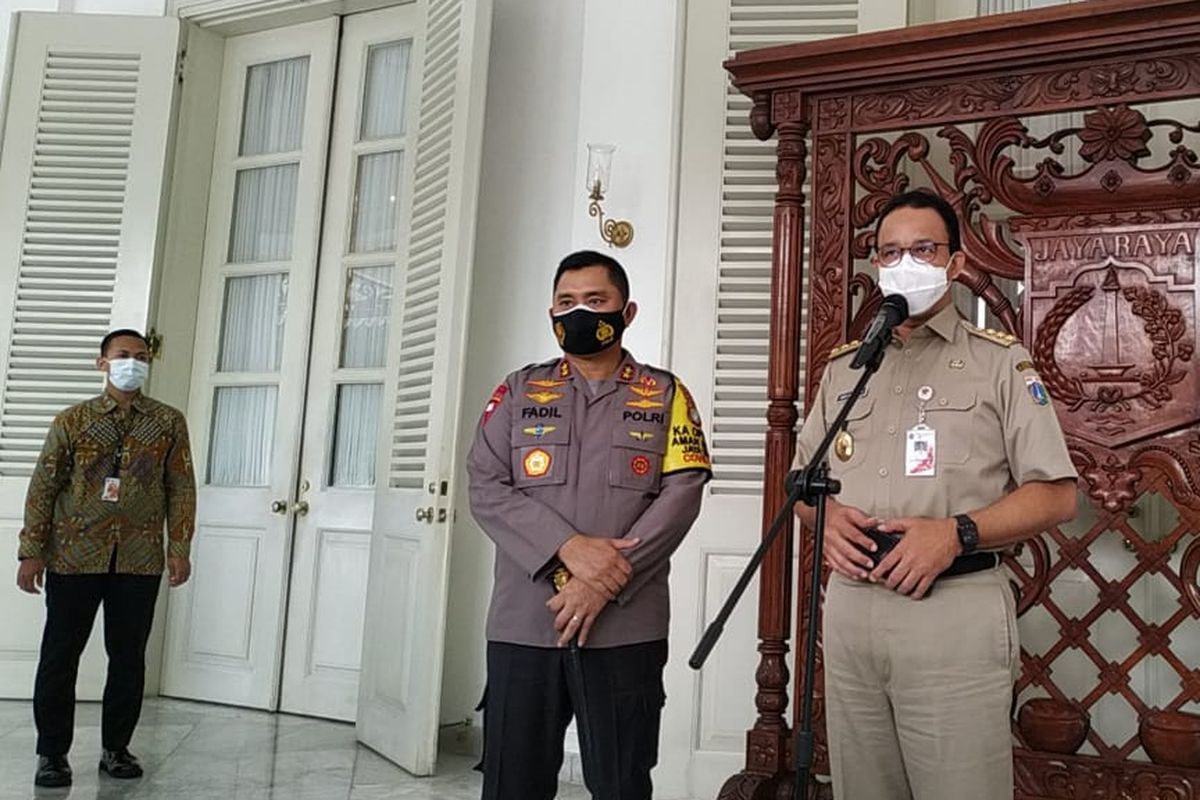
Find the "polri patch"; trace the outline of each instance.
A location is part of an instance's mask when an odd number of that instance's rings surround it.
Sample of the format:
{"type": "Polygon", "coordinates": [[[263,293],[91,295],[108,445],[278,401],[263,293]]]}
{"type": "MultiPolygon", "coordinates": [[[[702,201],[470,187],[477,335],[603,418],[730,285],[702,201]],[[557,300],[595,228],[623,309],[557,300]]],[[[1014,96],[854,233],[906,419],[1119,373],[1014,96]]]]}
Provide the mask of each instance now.
{"type": "Polygon", "coordinates": [[[523,460],[523,468],[526,476],[532,478],[536,478],[544,476],[550,469],[552,462],[552,457],[548,451],[539,448],[532,450],[526,454],[523,460]]]}
{"type": "Polygon", "coordinates": [[[631,471],[639,477],[647,475],[650,471],[652,466],[649,457],[642,455],[637,455],[631,460],[630,465],[631,471]]]}
{"type": "Polygon", "coordinates": [[[490,418],[495,412],[502,402],[505,395],[507,394],[508,388],[506,384],[500,384],[494,391],[489,401],[485,407],[480,424],[483,425],[487,423],[490,418]]]}

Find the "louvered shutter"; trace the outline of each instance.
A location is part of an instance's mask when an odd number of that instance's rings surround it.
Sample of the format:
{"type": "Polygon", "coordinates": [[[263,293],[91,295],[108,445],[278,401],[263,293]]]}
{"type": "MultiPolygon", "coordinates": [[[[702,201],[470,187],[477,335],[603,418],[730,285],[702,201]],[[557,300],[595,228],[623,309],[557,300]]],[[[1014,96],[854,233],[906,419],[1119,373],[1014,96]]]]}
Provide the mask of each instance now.
{"type": "Polygon", "coordinates": [[[479,176],[491,0],[419,0],[421,38],[414,46],[418,90],[414,115],[417,125],[412,171],[405,181],[413,199],[395,314],[398,341],[389,363],[389,381],[385,396],[395,397],[391,424],[385,426],[377,474],[389,476],[376,488],[357,728],[360,740],[416,775],[431,774],[435,762],[444,648],[451,508],[460,447],[457,440],[479,176]]]}
{"type": "MultiPolygon", "coordinates": [[[[729,83],[727,87],[724,124],[714,378],[711,438],[714,472],[711,490],[717,494],[760,494],[765,460],[768,342],[773,205],[776,190],[774,141],[760,142],[752,134],[747,121],[752,102],[729,83]]],[[[740,51],[857,33],[858,0],[771,2],[764,0],[730,0],[728,24],[728,53],[732,56],[740,51]]],[[[805,294],[801,344],[802,364],[806,352],[808,241],[804,241],[805,294]]],[[[806,197],[812,197],[807,182],[804,188],[806,197]]]]}
{"type": "MultiPolygon", "coordinates": [[[[113,326],[145,327],[149,318],[155,251],[158,245],[179,32],[174,19],[21,12],[15,14],[0,167],[0,377],[0,553],[16,553],[25,489],[51,419],[62,408],[100,392],[103,383],[93,367],[100,339],[113,326]]],[[[0,697],[29,697],[36,665],[42,608],[13,591],[0,595],[0,697]]],[[[98,631],[81,662],[78,685],[79,699],[98,699],[105,675],[98,631]]]]}
{"type": "Polygon", "coordinates": [[[0,409],[0,478],[29,476],[50,421],[61,408],[96,394],[101,386],[93,364],[100,338],[113,326],[146,327],[149,309],[175,75],[178,21],[166,19],[19,13],[0,170],[0,230],[0,297],[11,303],[0,342],[4,381],[0,409]]]}
{"type": "Polygon", "coordinates": [[[446,245],[446,221],[451,190],[450,177],[455,112],[455,96],[462,0],[431,0],[428,11],[423,74],[420,89],[419,112],[407,261],[400,298],[399,361],[389,467],[390,488],[422,488],[428,459],[439,312],[446,245]]]}

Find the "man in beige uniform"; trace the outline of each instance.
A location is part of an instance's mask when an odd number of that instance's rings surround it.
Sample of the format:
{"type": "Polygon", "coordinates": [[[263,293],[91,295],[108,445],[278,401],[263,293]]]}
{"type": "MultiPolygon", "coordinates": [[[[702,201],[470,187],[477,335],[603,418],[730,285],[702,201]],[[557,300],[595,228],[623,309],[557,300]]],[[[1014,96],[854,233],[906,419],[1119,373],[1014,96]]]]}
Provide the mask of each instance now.
{"type": "Polygon", "coordinates": [[[495,581],[487,625],[487,687],[484,708],[483,800],[548,800],[556,795],[565,729],[574,715],[578,720],[585,781],[595,800],[651,800],[651,772],[656,763],[669,623],[669,559],[696,518],[710,470],[701,422],[691,395],[670,372],[639,363],[621,348],[621,334],[636,312],[623,268],[607,255],[585,251],[564,258],[554,279],[553,327],[565,356],[510,373],[485,407],[468,460],[472,514],[496,546],[495,581]]]}
{"type": "MultiPolygon", "coordinates": [[[[934,581],[960,557],[1003,549],[1074,516],[1076,475],[1052,406],[1027,351],[1009,335],[978,329],[958,317],[947,286],[963,267],[956,214],[940,197],[919,190],[894,197],[881,212],[877,238],[880,285],[885,294],[903,294],[909,302],[910,318],[898,328],[881,365],[828,455],[832,476],[842,481],[842,493],[828,503],[825,556],[833,571],[826,594],[823,637],[827,718],[834,794],[840,800],[1010,800],[1013,794],[1010,719],[1012,683],[1020,666],[1014,598],[996,558],[973,557],[987,568],[934,581]],[[899,543],[875,566],[865,551],[876,547],[862,531],[871,527],[900,536],[899,543]]],[[[797,464],[806,463],[860,375],[849,367],[855,344],[835,349],[798,440],[797,464]]],[[[799,504],[798,515],[811,527],[815,509],[799,504]]]]}

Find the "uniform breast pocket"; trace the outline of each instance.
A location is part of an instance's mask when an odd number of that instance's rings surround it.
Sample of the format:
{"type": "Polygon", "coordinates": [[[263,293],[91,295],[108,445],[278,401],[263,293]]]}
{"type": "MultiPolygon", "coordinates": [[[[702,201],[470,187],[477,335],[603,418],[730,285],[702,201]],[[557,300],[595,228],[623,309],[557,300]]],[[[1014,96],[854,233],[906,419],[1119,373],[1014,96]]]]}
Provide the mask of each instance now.
{"type": "Polygon", "coordinates": [[[512,470],[515,486],[519,488],[535,488],[539,486],[561,485],[567,481],[569,469],[568,459],[570,440],[570,426],[566,424],[550,424],[538,423],[533,425],[514,427],[512,435],[512,470]]]}
{"type": "Polygon", "coordinates": [[[618,427],[614,429],[609,468],[610,485],[647,494],[658,494],[661,484],[662,456],[664,450],[666,431],[637,429],[618,427]]]}
{"type": "Polygon", "coordinates": [[[978,423],[977,414],[977,394],[972,391],[961,391],[933,398],[926,406],[926,424],[936,431],[937,463],[952,464],[964,464],[971,458],[974,429],[978,423]]]}
{"type": "MultiPolygon", "coordinates": [[[[852,472],[866,462],[867,448],[873,445],[870,439],[874,398],[861,398],[850,412],[843,430],[834,439],[828,454],[829,463],[835,476],[840,477],[852,472]]],[[[826,409],[826,419],[832,422],[840,410],[841,403],[837,403],[835,407],[826,409]]]]}

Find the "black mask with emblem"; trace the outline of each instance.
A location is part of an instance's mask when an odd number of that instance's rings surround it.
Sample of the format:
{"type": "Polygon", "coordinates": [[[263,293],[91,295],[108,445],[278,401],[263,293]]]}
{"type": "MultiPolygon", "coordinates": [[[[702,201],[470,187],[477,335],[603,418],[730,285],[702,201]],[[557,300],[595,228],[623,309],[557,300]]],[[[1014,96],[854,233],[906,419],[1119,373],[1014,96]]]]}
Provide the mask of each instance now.
{"type": "Polygon", "coordinates": [[[625,329],[624,310],[609,312],[597,312],[584,306],[579,306],[553,318],[554,333],[561,348],[568,354],[582,356],[592,355],[601,352],[619,341],[625,329]]]}

